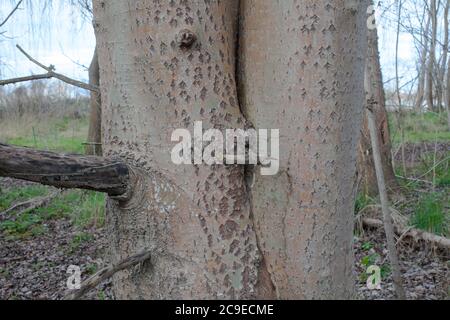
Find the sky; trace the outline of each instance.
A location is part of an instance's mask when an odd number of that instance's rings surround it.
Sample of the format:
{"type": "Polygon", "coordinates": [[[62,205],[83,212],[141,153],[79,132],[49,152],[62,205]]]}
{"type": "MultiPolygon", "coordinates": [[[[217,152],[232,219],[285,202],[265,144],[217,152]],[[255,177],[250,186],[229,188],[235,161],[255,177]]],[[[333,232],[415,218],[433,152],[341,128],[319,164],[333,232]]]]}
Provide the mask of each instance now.
{"type": "MultiPolygon", "coordinates": [[[[94,31],[91,23],[76,8],[69,5],[62,6],[64,0],[54,0],[53,8],[44,13],[35,8],[32,14],[32,21],[30,21],[30,8],[23,4],[22,10],[17,11],[0,31],[6,31],[4,38],[0,37],[0,60],[3,64],[0,78],[9,78],[45,72],[31,62],[16,49],[14,45],[18,44],[34,58],[45,65],[53,64],[58,72],[77,79],[87,81],[88,77],[87,68],[91,61],[95,45],[94,31]]],[[[3,1],[0,5],[0,22],[13,7],[11,3],[3,1]]]]}
{"type": "MultiPolygon", "coordinates": [[[[67,4],[68,0],[53,0],[52,8],[43,13],[35,7],[30,7],[30,4],[37,3],[42,0],[32,0],[22,6],[21,10],[17,11],[0,32],[6,31],[5,37],[0,37],[0,61],[5,64],[1,69],[0,79],[9,78],[44,72],[25,58],[15,47],[16,43],[20,45],[34,58],[46,65],[52,64],[56,67],[56,71],[76,79],[87,81],[88,75],[86,68],[90,64],[95,44],[94,32],[90,21],[76,8],[67,4]]],[[[384,23],[379,30],[381,59],[384,79],[388,86],[394,82],[389,82],[395,75],[395,28],[384,23]]],[[[400,73],[403,82],[407,82],[414,76],[415,70],[416,51],[412,37],[406,34],[401,34],[399,47],[400,73]]],[[[0,22],[10,11],[17,1],[0,0],[0,22]]]]}

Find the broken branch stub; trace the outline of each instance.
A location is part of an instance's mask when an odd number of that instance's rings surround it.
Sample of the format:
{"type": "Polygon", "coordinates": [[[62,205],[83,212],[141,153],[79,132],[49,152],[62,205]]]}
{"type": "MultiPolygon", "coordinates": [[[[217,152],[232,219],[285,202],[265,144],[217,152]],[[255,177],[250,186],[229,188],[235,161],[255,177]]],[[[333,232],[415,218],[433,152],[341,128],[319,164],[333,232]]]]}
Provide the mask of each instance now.
{"type": "Polygon", "coordinates": [[[70,189],[75,188],[92,190],[106,193],[113,197],[126,198],[129,193],[130,179],[130,168],[121,160],[90,156],[60,154],[52,152],[34,150],[29,148],[17,147],[4,144],[0,144],[0,176],[8,177],[35,182],[60,188],[65,188],[70,189]]]}

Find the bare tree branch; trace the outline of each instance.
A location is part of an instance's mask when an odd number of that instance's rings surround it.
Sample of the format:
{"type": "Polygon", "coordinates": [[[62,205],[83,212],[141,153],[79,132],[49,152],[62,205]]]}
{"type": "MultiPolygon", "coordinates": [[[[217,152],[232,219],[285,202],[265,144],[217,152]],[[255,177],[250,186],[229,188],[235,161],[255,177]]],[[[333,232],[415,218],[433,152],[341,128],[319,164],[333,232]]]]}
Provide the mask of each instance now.
{"type": "MultiPolygon", "coordinates": [[[[44,65],[30,56],[25,50],[18,45],[15,46],[20,50],[20,52],[23,54],[32,62],[35,64],[48,72],[47,74],[48,78],[56,78],[64,82],[69,84],[86,90],[91,91],[98,93],[99,93],[99,88],[95,86],[76,80],[55,72],[55,67],[52,65],[48,67],[44,65]]],[[[43,74],[41,78],[44,78],[43,74]]],[[[9,80],[3,80],[5,82],[9,80]]],[[[35,79],[29,79],[32,80],[37,80],[35,79]]]]}
{"type": "Polygon", "coordinates": [[[106,193],[111,196],[118,197],[123,196],[127,193],[130,182],[130,168],[122,161],[93,156],[67,155],[50,152],[33,150],[33,149],[11,146],[0,143],[0,176],[8,177],[35,182],[60,188],[65,188],[70,189],[75,188],[92,190],[106,193]]]}
{"type": "Polygon", "coordinates": [[[144,262],[151,258],[150,251],[144,251],[137,254],[126,258],[118,263],[119,264],[109,266],[102,269],[88,279],[82,283],[81,288],[73,293],[69,294],[65,297],[65,300],[77,300],[81,298],[84,294],[93,289],[105,280],[111,277],[116,273],[123,270],[127,269],[136,265],[144,262]]]}
{"type": "Polygon", "coordinates": [[[7,22],[11,17],[19,8],[19,7],[23,1],[24,0],[20,0],[17,4],[13,9],[3,21],[3,22],[0,23],[0,27],[1,27],[7,23],[7,22]]]}
{"type": "Polygon", "coordinates": [[[47,73],[45,74],[32,75],[28,76],[15,78],[10,79],[0,80],[0,86],[4,86],[6,85],[18,83],[23,82],[38,80],[45,79],[49,79],[53,77],[51,74],[47,73]]]}

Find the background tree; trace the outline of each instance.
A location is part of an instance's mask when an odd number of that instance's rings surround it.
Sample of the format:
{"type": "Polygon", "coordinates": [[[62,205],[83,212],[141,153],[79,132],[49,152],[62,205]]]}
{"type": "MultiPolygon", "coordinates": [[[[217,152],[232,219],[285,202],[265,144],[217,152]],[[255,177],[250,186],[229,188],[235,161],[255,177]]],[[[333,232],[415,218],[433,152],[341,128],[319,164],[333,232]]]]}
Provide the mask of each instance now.
{"type": "Polygon", "coordinates": [[[431,39],[429,52],[429,56],[427,70],[427,87],[426,91],[427,103],[428,107],[432,110],[436,110],[434,102],[434,90],[433,92],[434,85],[433,81],[434,77],[434,73],[436,61],[437,32],[437,0],[430,0],[430,8],[429,13],[431,21],[431,39]]]}
{"type": "MultiPolygon", "coordinates": [[[[367,33],[368,41],[368,51],[365,70],[367,82],[371,92],[366,92],[367,100],[374,100],[372,110],[377,128],[381,162],[386,184],[386,188],[390,191],[398,189],[398,185],[392,163],[391,139],[389,129],[389,121],[386,109],[386,102],[378,46],[378,36],[376,26],[372,29],[368,29],[367,33]]],[[[358,171],[361,181],[360,190],[366,195],[373,196],[378,195],[377,177],[376,175],[369,129],[366,116],[364,119],[362,133],[358,153],[358,171]]]]}

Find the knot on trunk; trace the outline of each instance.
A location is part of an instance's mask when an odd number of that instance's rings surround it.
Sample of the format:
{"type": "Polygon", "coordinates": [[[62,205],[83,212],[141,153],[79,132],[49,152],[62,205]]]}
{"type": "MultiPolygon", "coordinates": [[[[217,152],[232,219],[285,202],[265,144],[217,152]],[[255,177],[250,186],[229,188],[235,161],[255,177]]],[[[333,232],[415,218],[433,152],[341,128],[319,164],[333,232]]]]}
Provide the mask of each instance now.
{"type": "Polygon", "coordinates": [[[180,31],[176,37],[176,39],[178,46],[182,49],[187,49],[191,48],[196,41],[197,37],[192,31],[187,29],[184,29],[180,31]]]}

